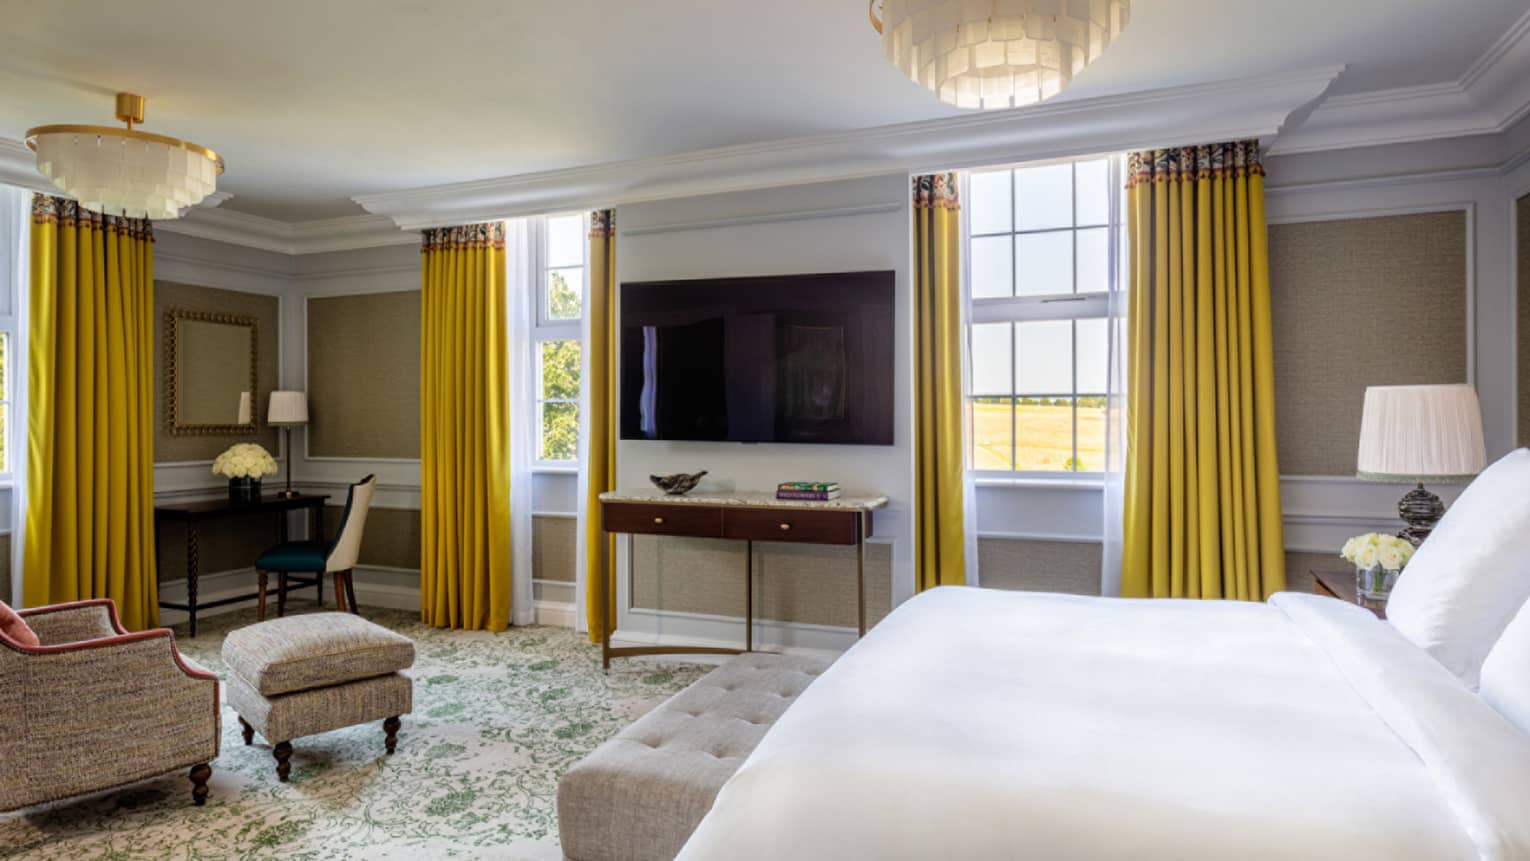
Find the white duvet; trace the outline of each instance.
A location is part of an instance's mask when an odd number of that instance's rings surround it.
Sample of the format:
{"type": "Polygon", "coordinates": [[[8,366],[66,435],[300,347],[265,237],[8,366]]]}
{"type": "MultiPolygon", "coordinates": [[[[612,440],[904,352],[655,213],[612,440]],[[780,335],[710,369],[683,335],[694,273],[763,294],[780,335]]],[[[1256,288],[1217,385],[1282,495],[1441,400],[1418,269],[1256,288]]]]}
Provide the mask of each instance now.
{"type": "Polygon", "coordinates": [[[1317,596],[1284,593],[1268,603],[1140,601],[941,587],[899,607],[800,696],[728,783],[680,856],[681,861],[848,859],[1159,859],[1177,861],[1244,859],[1530,859],[1530,741],[1437,662],[1361,609],[1317,596]]]}

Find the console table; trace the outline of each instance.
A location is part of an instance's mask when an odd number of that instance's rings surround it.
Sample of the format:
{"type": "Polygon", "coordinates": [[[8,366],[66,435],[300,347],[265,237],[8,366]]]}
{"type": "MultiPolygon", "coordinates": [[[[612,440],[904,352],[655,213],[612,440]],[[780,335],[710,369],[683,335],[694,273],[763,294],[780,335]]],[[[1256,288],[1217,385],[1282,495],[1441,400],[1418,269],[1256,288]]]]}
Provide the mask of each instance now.
{"type": "MultiPolygon", "coordinates": [[[[198,603],[199,554],[198,543],[198,527],[201,521],[210,519],[280,514],[281,542],[288,540],[286,512],[305,509],[311,510],[312,524],[310,535],[316,539],[322,536],[322,511],[327,495],[301,494],[294,497],[264,496],[252,502],[234,502],[226,498],[157,503],[154,510],[156,522],[171,521],[184,522],[186,531],[186,566],[187,600],[185,604],[161,601],[159,607],[185,611],[189,617],[189,636],[195,638],[197,631],[197,611],[199,607],[214,607],[256,598],[256,592],[209,602],[198,603]]],[[[288,591],[317,584],[322,593],[322,576],[316,581],[308,579],[289,578],[288,591]]]]}
{"type": "MultiPolygon", "coordinates": [[[[743,649],[695,646],[658,646],[612,647],[610,642],[614,620],[607,618],[602,639],[603,666],[608,669],[613,657],[662,654],[736,654],[753,650],[752,545],[754,541],[796,542],[856,547],[857,605],[858,634],[863,636],[866,629],[864,575],[865,540],[872,535],[872,511],[889,503],[885,496],[847,496],[825,501],[777,500],[773,493],[741,492],[671,496],[660,491],[643,489],[632,491],[611,491],[600,494],[601,521],[604,532],[627,534],[629,567],[636,534],[742,540],[746,545],[745,588],[745,641],[743,649]]],[[[609,587],[615,560],[608,560],[607,577],[600,578],[598,606],[610,607],[609,587]]]]}

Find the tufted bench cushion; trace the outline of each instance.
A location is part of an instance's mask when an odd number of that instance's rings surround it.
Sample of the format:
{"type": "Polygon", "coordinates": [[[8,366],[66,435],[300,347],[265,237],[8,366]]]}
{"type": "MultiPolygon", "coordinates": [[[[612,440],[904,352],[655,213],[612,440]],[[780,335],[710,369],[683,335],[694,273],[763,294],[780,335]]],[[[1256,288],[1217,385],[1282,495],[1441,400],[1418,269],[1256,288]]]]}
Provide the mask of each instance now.
{"type": "Polygon", "coordinates": [[[679,693],[593,751],[561,777],[557,803],[562,851],[568,861],[671,861],[710,808],[718,792],[789,705],[831,662],[826,658],[749,652],[734,658],[679,693]]]}

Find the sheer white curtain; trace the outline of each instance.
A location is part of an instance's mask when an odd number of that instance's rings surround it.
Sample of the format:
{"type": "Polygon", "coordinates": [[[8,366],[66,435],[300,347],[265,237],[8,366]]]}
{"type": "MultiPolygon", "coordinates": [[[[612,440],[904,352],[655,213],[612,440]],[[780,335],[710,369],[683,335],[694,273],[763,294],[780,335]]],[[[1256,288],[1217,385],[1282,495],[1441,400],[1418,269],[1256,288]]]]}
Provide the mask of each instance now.
{"type": "MultiPolygon", "coordinates": [[[[960,172],[958,176],[960,229],[963,243],[960,256],[962,367],[962,391],[964,395],[971,391],[972,367],[971,337],[972,303],[971,269],[969,265],[971,225],[970,204],[971,200],[970,173],[960,172]]],[[[981,586],[979,558],[978,528],[979,514],[976,503],[976,485],[973,471],[969,468],[964,470],[963,497],[965,586],[981,586]]],[[[964,455],[970,459],[973,415],[971,409],[964,404],[963,419],[964,455]]]]}
{"type": "Polygon", "coordinates": [[[511,406],[510,446],[511,588],[512,625],[529,625],[535,623],[535,608],[532,559],[532,472],[539,430],[535,408],[535,376],[536,362],[531,335],[536,313],[538,277],[538,260],[534,246],[531,219],[523,218],[506,221],[507,342],[509,354],[509,398],[511,406]]]}
{"type": "Polygon", "coordinates": [[[6,390],[11,405],[4,423],[5,447],[9,455],[12,484],[10,495],[11,565],[10,578],[12,593],[0,597],[17,607],[23,606],[22,554],[25,519],[26,441],[26,392],[29,363],[27,350],[26,313],[30,290],[29,253],[29,223],[31,191],[0,183],[0,314],[9,315],[15,324],[8,360],[6,390]]]}
{"type": "Polygon", "coordinates": [[[1107,372],[1105,471],[1103,486],[1103,545],[1101,579],[1101,595],[1119,596],[1121,588],[1121,563],[1123,542],[1124,498],[1124,467],[1127,450],[1126,417],[1127,318],[1129,295],[1129,275],[1127,258],[1125,196],[1125,157],[1119,155],[1111,159],[1110,176],[1111,187],[1108,235],[1110,252],[1108,317],[1107,322],[1109,349],[1107,372]]]}

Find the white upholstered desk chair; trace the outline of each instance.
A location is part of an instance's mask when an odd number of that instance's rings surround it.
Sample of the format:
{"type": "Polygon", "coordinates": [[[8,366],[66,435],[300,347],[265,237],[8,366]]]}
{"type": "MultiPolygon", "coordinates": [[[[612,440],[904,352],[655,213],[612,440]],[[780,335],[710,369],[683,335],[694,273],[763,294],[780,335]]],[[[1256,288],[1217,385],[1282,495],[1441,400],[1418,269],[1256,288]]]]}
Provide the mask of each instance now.
{"type": "Polygon", "coordinates": [[[332,541],[316,540],[289,542],[277,545],[262,553],[256,563],[259,595],[257,613],[258,620],[264,620],[268,571],[277,573],[277,616],[284,615],[288,574],[312,574],[321,579],[327,575],[333,575],[338,610],[358,613],[351,573],[358,560],[366,518],[376,484],[375,476],[369,475],[360,481],[350,486],[340,525],[332,541]]]}

